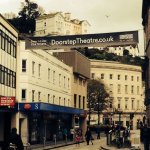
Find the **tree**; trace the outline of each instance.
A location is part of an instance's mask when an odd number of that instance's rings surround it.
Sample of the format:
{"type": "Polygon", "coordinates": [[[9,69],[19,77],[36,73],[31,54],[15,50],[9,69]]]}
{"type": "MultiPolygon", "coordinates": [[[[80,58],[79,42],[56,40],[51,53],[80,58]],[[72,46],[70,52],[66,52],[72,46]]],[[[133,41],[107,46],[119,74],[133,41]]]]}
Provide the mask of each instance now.
{"type": "Polygon", "coordinates": [[[35,22],[36,18],[40,16],[41,14],[42,12],[43,14],[43,9],[40,7],[37,6],[39,5],[35,3],[28,0],[24,0],[26,1],[21,3],[22,8],[19,12],[17,18],[15,18],[11,20],[9,20],[20,32],[21,33],[33,33],[35,30],[35,22]]]}
{"type": "Polygon", "coordinates": [[[100,122],[99,121],[100,121],[99,118],[100,112],[101,112],[107,108],[109,103],[109,95],[105,88],[104,84],[99,81],[101,80],[96,80],[92,79],[94,80],[90,80],[88,81],[87,90],[87,97],[88,101],[89,113],[89,125],[90,123],[90,117],[91,109],[93,109],[93,110],[98,112],[98,124],[98,126],[100,122]]]}

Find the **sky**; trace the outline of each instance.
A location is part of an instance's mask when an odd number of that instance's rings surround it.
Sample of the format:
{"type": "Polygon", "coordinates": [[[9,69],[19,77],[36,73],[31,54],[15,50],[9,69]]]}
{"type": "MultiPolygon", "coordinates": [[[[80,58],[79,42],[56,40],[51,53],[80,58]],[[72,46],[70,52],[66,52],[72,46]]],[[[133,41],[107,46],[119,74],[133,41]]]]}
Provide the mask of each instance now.
{"type": "MultiPolygon", "coordinates": [[[[90,33],[104,33],[113,32],[128,31],[139,30],[140,34],[140,42],[143,38],[142,36],[143,31],[141,14],[142,10],[142,0],[33,0],[31,1],[35,2],[45,10],[45,13],[60,11],[65,12],[70,12],[71,14],[71,19],[87,20],[90,24],[91,25],[90,29],[90,33]]],[[[0,0],[0,12],[1,14],[11,12],[18,14],[19,10],[21,10],[21,3],[25,0],[0,0]]],[[[141,46],[142,48],[142,43],[141,46]]]]}

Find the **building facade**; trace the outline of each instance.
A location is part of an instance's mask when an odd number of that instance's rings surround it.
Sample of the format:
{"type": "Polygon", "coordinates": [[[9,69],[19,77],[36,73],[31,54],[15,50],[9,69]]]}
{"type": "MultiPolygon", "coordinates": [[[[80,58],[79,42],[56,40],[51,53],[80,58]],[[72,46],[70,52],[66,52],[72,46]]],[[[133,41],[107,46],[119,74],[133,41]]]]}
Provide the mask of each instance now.
{"type": "Polygon", "coordinates": [[[78,119],[80,124],[76,123],[77,128],[79,125],[82,129],[84,134],[86,130],[86,119],[87,101],[87,81],[90,77],[90,60],[86,57],[84,56],[80,53],[74,50],[73,51],[63,52],[54,52],[53,55],[68,65],[73,67],[73,73],[72,88],[71,87],[72,91],[72,97],[71,106],[74,108],[80,109],[84,110],[85,114],[84,115],[80,115],[76,116],[78,119]],[[80,120],[85,120],[81,122],[80,121],[80,120]]]}
{"type": "Polygon", "coordinates": [[[126,46],[119,46],[107,47],[107,51],[110,53],[113,53],[119,56],[130,55],[134,56],[132,57],[139,56],[139,52],[138,45],[128,45],[126,46]]]}
{"type": "Polygon", "coordinates": [[[142,23],[144,27],[145,35],[145,48],[146,58],[145,62],[146,60],[145,68],[146,66],[145,71],[145,81],[146,79],[145,83],[146,87],[145,98],[146,111],[147,115],[146,114],[147,118],[147,123],[149,127],[150,125],[150,81],[149,83],[150,75],[150,4],[149,0],[143,0],[142,16],[143,21],[142,23]]]}
{"type": "Polygon", "coordinates": [[[4,143],[8,138],[10,134],[11,128],[11,127],[15,126],[15,123],[13,119],[15,117],[17,108],[16,101],[16,78],[17,62],[16,57],[17,53],[18,33],[16,29],[11,25],[10,25],[4,17],[0,14],[0,121],[0,148],[2,148],[4,143]]]}
{"type": "Polygon", "coordinates": [[[36,19],[36,27],[35,36],[59,35],[68,35],[83,34],[87,34],[89,30],[90,24],[85,20],[79,21],[81,20],[75,19],[71,19],[71,13],[67,13],[57,12],[55,13],[51,13],[46,15],[40,16],[40,17],[36,19]]]}
{"type": "Polygon", "coordinates": [[[49,53],[45,51],[41,50],[31,50],[25,49],[25,41],[21,40],[19,42],[18,62],[18,66],[17,75],[18,75],[17,82],[18,87],[17,90],[17,98],[19,103],[18,122],[21,135],[24,142],[29,142],[32,144],[38,144],[42,142],[43,138],[47,141],[53,140],[53,136],[56,135],[58,140],[63,140],[63,130],[67,129],[69,136],[70,129],[75,127],[75,117],[78,116],[80,120],[79,121],[80,124],[79,127],[85,122],[85,118],[83,117],[84,113],[84,109],[80,107],[76,107],[76,108],[72,106],[72,88],[73,72],[73,68],[67,65],[53,56],[49,53]]]}
{"type": "Polygon", "coordinates": [[[110,104],[110,108],[106,111],[103,114],[101,120],[105,125],[105,122],[110,122],[110,121],[116,124],[120,123],[119,122],[119,116],[118,112],[121,110],[121,121],[123,126],[130,126],[132,130],[133,129],[137,129],[138,127],[139,122],[143,120],[144,114],[144,90],[142,80],[142,71],[140,66],[136,66],[123,64],[116,62],[109,61],[91,60],[91,78],[94,79],[99,79],[105,86],[110,96],[111,103],[110,104]],[[130,118],[130,114],[134,114],[134,115],[133,119],[130,118]]]}

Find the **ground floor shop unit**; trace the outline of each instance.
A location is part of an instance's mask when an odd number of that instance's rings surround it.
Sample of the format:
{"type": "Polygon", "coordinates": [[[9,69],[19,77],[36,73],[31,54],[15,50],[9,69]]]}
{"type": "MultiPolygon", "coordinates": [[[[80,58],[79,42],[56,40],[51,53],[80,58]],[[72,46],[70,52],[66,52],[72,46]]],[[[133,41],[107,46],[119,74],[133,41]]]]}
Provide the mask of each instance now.
{"type": "Polygon", "coordinates": [[[11,128],[15,126],[14,118],[16,118],[16,112],[17,114],[16,108],[0,107],[0,150],[5,150],[6,146],[7,143],[10,136],[11,128]]]}
{"type": "Polygon", "coordinates": [[[71,136],[70,134],[70,130],[77,127],[83,129],[83,131],[86,127],[86,120],[85,111],[82,109],[77,109],[69,107],[54,105],[43,103],[19,103],[19,121],[21,133],[21,136],[24,142],[24,143],[28,142],[31,144],[39,144],[43,143],[47,141],[54,141],[56,137],[56,141],[65,140],[66,138],[64,134],[66,132],[67,132],[67,140],[70,140],[71,136]]]}

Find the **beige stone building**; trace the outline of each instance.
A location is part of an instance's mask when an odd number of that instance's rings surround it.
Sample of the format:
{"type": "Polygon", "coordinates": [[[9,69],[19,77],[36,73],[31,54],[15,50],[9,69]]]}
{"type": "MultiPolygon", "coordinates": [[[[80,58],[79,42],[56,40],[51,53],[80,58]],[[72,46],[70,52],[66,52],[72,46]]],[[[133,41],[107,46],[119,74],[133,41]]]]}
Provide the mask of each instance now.
{"type": "Polygon", "coordinates": [[[4,142],[5,141],[8,139],[12,127],[16,126],[16,125],[13,119],[15,117],[16,113],[17,106],[16,97],[16,78],[17,62],[16,57],[17,53],[18,33],[18,32],[0,13],[0,149],[3,147],[5,147],[4,142]]]}
{"type": "MultiPolygon", "coordinates": [[[[103,123],[112,121],[114,123],[119,123],[119,114],[117,114],[116,110],[122,111],[121,118],[120,122],[124,125],[122,126],[129,126],[129,124],[131,128],[136,129],[138,126],[139,121],[143,121],[144,111],[144,87],[142,81],[142,71],[140,66],[136,66],[123,64],[116,62],[109,61],[91,60],[91,78],[94,79],[98,79],[102,82],[103,82],[105,86],[107,91],[109,92],[111,101],[110,106],[108,110],[104,112],[104,114],[101,118],[101,122],[104,122],[103,123]],[[133,120],[129,118],[131,113],[135,113],[134,114],[133,120]]],[[[97,116],[94,116],[96,121],[97,116]]]]}
{"type": "Polygon", "coordinates": [[[41,16],[40,17],[36,19],[36,27],[35,36],[59,35],[68,35],[83,34],[87,34],[89,30],[90,24],[89,25],[88,21],[84,20],[81,21],[77,19],[72,19],[71,17],[71,13],[70,13],[54,12],[56,13],[52,13],[41,16]]]}

